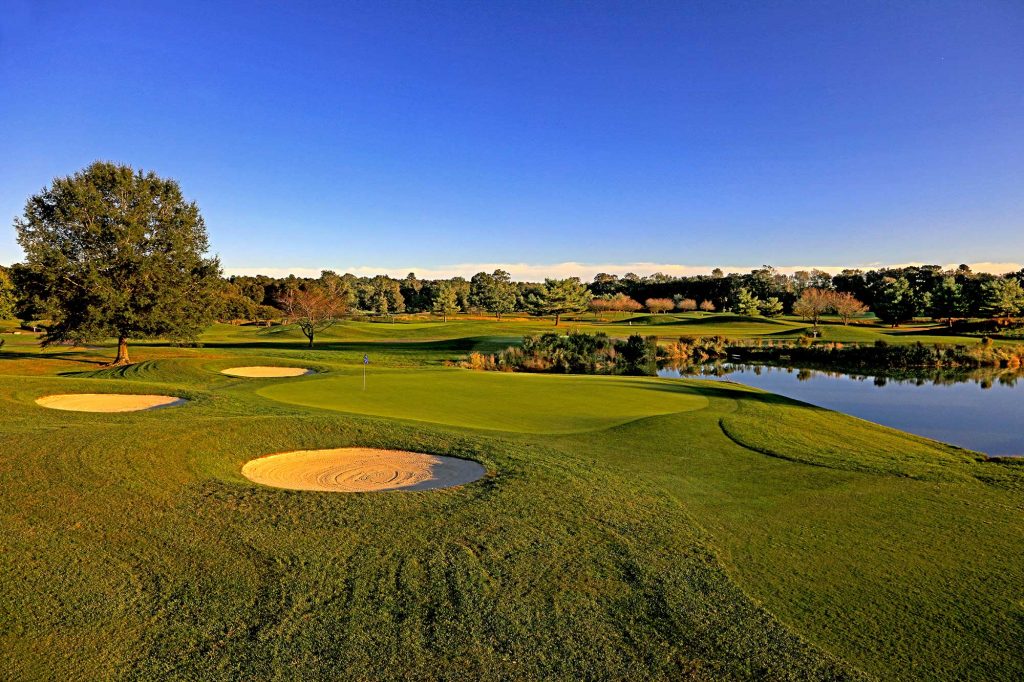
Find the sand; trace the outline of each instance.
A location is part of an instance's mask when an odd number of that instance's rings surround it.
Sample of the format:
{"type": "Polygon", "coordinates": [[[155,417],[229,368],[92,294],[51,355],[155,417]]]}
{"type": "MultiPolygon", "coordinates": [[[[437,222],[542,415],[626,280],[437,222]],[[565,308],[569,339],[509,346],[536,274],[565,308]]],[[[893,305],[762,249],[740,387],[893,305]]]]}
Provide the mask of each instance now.
{"type": "Polygon", "coordinates": [[[234,367],[222,370],[221,373],[231,376],[253,378],[291,377],[306,375],[314,373],[312,369],[293,367],[269,366],[247,366],[243,367],[234,367]]]}
{"type": "Polygon", "coordinates": [[[84,412],[124,412],[148,410],[185,404],[187,400],[175,396],[122,394],[66,394],[45,396],[37,399],[36,403],[46,408],[84,412]]]}
{"type": "Polygon", "coordinates": [[[411,452],[365,448],[340,448],[289,452],[271,455],[249,461],[242,467],[242,474],[251,481],[273,487],[311,491],[354,492],[427,490],[462,485],[483,477],[487,470],[480,464],[470,460],[411,452]]]}

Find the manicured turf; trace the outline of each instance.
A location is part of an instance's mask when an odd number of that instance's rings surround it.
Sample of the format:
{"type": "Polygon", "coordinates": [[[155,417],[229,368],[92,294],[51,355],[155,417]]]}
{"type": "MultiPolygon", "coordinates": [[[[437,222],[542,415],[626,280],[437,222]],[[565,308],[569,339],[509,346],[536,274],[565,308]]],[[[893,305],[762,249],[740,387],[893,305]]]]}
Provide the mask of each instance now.
{"type": "Polygon", "coordinates": [[[0,356],[0,674],[3,679],[587,679],[1022,679],[1024,665],[1024,466],[978,461],[971,453],[730,384],[621,377],[523,376],[440,368],[440,360],[510,337],[490,323],[460,322],[473,328],[469,337],[351,337],[347,331],[310,352],[288,331],[269,337],[251,328],[216,327],[200,350],[151,344],[133,348],[139,364],[115,371],[98,366],[111,350],[35,349],[28,337],[10,337],[0,356]],[[384,447],[467,457],[487,466],[488,478],[465,487],[431,492],[345,495],[278,490],[253,485],[239,474],[243,462],[270,452],[348,446],[384,447]],[[162,393],[190,398],[186,406],[133,414],[61,413],[33,404],[40,394],[76,392],[162,393]],[[218,372],[241,363],[313,366],[322,374],[292,379],[237,379],[218,372]],[[361,392],[361,356],[371,350],[368,392],[361,392]]]}
{"type": "Polygon", "coordinates": [[[484,373],[452,369],[428,370],[375,370],[369,372],[368,390],[363,390],[360,371],[303,382],[277,383],[258,390],[259,395],[284,402],[345,412],[473,428],[528,433],[572,433],[607,428],[639,418],[699,409],[707,407],[707,399],[681,388],[678,381],[646,379],[631,381],[605,376],[560,376],[490,372],[484,373]]]}
{"type": "MultiPolygon", "coordinates": [[[[319,345],[343,350],[357,345],[399,341],[415,342],[446,340],[455,342],[459,349],[472,349],[473,344],[497,338],[506,343],[526,334],[573,330],[603,332],[615,337],[624,337],[631,334],[652,335],[668,340],[684,336],[727,336],[733,338],[795,339],[812,326],[805,321],[791,317],[775,319],[742,316],[729,313],[684,313],[657,315],[638,315],[625,318],[584,316],[577,320],[567,319],[556,329],[548,318],[511,318],[496,322],[495,318],[456,316],[445,322],[427,315],[400,316],[393,322],[342,321],[319,335],[319,345]]],[[[820,327],[821,338],[830,341],[868,343],[883,340],[889,343],[960,343],[969,345],[979,343],[979,338],[950,335],[944,326],[936,324],[892,328],[873,321],[861,321],[845,326],[837,321],[826,319],[820,327]]],[[[261,328],[214,325],[204,337],[208,345],[252,346],[286,343],[292,346],[303,339],[300,332],[292,327],[261,328]]]]}

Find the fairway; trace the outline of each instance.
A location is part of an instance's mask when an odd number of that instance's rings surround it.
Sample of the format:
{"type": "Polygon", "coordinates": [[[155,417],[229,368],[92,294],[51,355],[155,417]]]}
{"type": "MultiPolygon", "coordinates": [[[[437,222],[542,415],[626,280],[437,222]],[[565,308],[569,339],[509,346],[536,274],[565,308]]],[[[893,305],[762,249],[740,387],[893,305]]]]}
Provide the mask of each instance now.
{"type": "Polygon", "coordinates": [[[374,370],[364,391],[360,374],[350,373],[312,381],[274,385],[258,390],[259,395],[278,401],[351,413],[389,417],[480,429],[534,433],[569,433],[602,429],[645,417],[702,409],[708,405],[706,398],[676,382],[661,379],[588,376],[556,376],[438,369],[432,370],[374,370]]]}

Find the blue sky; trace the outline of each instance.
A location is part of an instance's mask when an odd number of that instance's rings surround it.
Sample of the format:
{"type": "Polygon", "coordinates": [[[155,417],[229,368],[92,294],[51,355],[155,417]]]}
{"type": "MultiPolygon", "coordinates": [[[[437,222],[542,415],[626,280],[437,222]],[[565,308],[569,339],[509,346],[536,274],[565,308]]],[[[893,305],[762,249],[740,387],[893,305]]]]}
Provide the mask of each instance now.
{"type": "MultiPolygon", "coordinates": [[[[556,263],[673,266],[1000,262],[1024,262],[1024,5],[1019,2],[473,2],[28,2],[7,0],[0,29],[0,215],[13,220],[29,194],[96,159],[116,160],[175,178],[203,210],[214,248],[230,271],[320,269],[438,272],[481,264],[519,264],[538,273],[556,263]]],[[[20,259],[12,228],[0,231],[0,264],[20,259]]]]}

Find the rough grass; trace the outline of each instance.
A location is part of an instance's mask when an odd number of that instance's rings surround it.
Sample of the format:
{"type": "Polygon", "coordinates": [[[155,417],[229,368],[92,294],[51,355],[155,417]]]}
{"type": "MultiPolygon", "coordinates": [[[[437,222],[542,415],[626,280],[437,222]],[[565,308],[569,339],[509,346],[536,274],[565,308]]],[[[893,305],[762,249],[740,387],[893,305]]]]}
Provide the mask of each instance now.
{"type": "Polygon", "coordinates": [[[341,348],[305,350],[299,340],[252,341],[253,329],[216,328],[202,350],[139,345],[135,367],[111,372],[98,366],[109,352],[67,349],[39,354],[26,343],[4,346],[0,372],[0,678],[16,679],[844,679],[866,674],[886,679],[1020,679],[1024,674],[1024,485],[1024,467],[976,461],[965,452],[749,389],[718,383],[621,377],[517,377],[436,368],[445,353],[481,339],[337,341],[341,348]],[[488,478],[463,488],[419,493],[344,495],[276,490],[252,485],[239,474],[243,462],[268,452],[353,445],[406,449],[473,458],[488,467],[488,478]],[[168,392],[193,400],[181,408],[130,414],[62,413],[33,405],[37,396],[69,391],[168,392]],[[296,379],[237,379],[218,374],[223,366],[281,361],[312,365],[326,374],[296,379]],[[374,348],[368,396],[354,395],[365,347],[374,348]]]}

